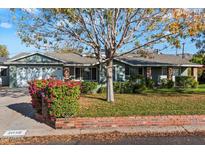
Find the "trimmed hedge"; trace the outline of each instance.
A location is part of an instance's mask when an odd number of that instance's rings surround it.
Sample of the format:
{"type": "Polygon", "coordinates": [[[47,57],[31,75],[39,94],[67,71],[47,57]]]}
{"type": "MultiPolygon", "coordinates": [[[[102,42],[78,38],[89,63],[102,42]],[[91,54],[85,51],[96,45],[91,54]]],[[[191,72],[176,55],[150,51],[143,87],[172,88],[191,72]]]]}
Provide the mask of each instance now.
{"type": "Polygon", "coordinates": [[[75,115],[78,111],[79,105],[78,101],[80,94],[80,84],[81,83],[72,81],[66,82],[64,82],[60,80],[53,80],[52,82],[51,80],[46,88],[45,95],[44,101],[45,100],[48,106],[47,105],[48,108],[49,116],[59,118],[69,117],[75,115]]]}
{"type": "Polygon", "coordinates": [[[28,88],[32,99],[31,101],[32,103],[32,107],[35,108],[36,112],[41,114],[42,112],[42,107],[41,94],[43,90],[47,86],[48,82],[48,80],[35,80],[28,82],[29,86],[28,88]]]}
{"type": "Polygon", "coordinates": [[[115,94],[116,93],[138,93],[144,91],[146,88],[145,78],[144,77],[139,75],[140,76],[131,76],[129,80],[125,82],[114,82],[113,84],[115,94]]]}
{"type": "Polygon", "coordinates": [[[177,87],[184,88],[197,88],[198,87],[198,83],[195,79],[194,81],[194,77],[190,76],[176,76],[175,79],[175,84],[177,87]]]}
{"type": "Polygon", "coordinates": [[[151,79],[147,78],[146,81],[146,87],[150,89],[153,89],[155,85],[155,81],[151,79]]]}
{"type": "Polygon", "coordinates": [[[46,105],[46,106],[48,113],[48,117],[51,118],[61,118],[68,117],[72,116],[76,114],[79,106],[78,101],[80,94],[80,82],[70,81],[64,82],[60,80],[54,80],[48,79],[50,80],[36,80],[29,82],[29,91],[32,98],[37,96],[39,99],[39,101],[35,101],[31,103],[33,107],[38,113],[42,114],[42,105],[41,100],[43,99],[46,105]]]}
{"type": "Polygon", "coordinates": [[[160,87],[163,88],[173,88],[174,86],[174,82],[171,80],[165,79],[161,79],[160,82],[161,83],[160,87]]]}
{"type": "Polygon", "coordinates": [[[95,91],[98,85],[98,83],[97,82],[85,81],[81,83],[81,92],[86,94],[93,93],[94,89],[95,91]]]}
{"type": "Polygon", "coordinates": [[[170,80],[168,80],[167,85],[166,84],[167,88],[173,88],[174,86],[174,81],[170,80]]]}

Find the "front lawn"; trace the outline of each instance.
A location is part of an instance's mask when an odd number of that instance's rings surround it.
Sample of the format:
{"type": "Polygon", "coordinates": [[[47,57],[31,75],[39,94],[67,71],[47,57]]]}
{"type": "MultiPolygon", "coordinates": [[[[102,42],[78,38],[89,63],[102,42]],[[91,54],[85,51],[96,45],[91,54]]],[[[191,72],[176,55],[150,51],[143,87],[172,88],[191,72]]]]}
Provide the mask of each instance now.
{"type": "Polygon", "coordinates": [[[142,115],[176,115],[201,114],[205,114],[205,94],[194,94],[176,93],[172,94],[168,93],[163,94],[155,93],[148,93],[146,94],[115,94],[115,103],[109,103],[105,101],[105,94],[101,94],[83,95],[80,100],[80,110],[76,116],[83,117],[93,117],[114,116],[119,116],[142,115]]]}
{"type": "Polygon", "coordinates": [[[198,93],[204,93],[205,95],[205,84],[201,84],[197,87],[199,88],[193,88],[181,89],[173,88],[169,89],[167,88],[153,89],[153,90],[151,89],[145,90],[144,93],[156,93],[165,94],[163,93],[170,94],[168,93],[172,94],[177,93],[182,93],[189,94],[187,93],[191,94],[198,93]]]}

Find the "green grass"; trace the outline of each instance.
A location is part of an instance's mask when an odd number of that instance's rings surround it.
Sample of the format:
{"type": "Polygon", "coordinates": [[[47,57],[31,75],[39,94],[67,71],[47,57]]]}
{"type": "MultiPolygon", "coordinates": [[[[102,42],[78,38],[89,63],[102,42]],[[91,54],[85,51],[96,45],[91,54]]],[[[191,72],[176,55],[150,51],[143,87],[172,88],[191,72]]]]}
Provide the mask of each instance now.
{"type": "Polygon", "coordinates": [[[101,94],[83,95],[80,100],[80,109],[77,116],[82,117],[98,117],[121,116],[145,115],[182,115],[205,114],[205,94],[201,94],[205,92],[205,85],[200,85],[199,89],[187,89],[182,93],[177,91],[173,89],[161,89],[155,92],[151,91],[146,93],[140,94],[115,94],[115,103],[110,103],[106,102],[105,98],[105,94],[101,94]],[[195,94],[189,94],[193,92],[195,94]]]}
{"type": "Polygon", "coordinates": [[[164,95],[156,94],[115,94],[115,103],[109,103],[104,100],[105,96],[104,94],[96,94],[94,95],[84,95],[81,99],[80,111],[77,116],[84,117],[93,117],[114,116],[118,116],[141,115],[173,115],[196,114],[205,114],[205,95],[201,94],[177,94],[173,95],[173,94],[164,95]]]}
{"type": "Polygon", "coordinates": [[[149,89],[144,91],[143,93],[156,93],[165,94],[163,93],[168,94],[173,94],[180,93],[191,94],[200,93],[204,93],[205,95],[205,84],[201,84],[197,87],[199,88],[195,88],[179,89],[175,88],[167,89],[169,88],[155,89],[149,89]]]}

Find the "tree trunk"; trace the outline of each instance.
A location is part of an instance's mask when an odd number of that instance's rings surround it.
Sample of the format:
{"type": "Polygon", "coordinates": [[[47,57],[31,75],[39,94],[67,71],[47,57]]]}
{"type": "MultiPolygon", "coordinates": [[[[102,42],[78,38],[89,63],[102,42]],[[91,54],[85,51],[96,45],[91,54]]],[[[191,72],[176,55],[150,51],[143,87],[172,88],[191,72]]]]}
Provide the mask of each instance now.
{"type": "Polygon", "coordinates": [[[107,77],[106,75],[107,81],[107,86],[106,84],[107,89],[106,93],[107,101],[110,102],[114,102],[114,98],[113,83],[113,64],[112,60],[109,60],[107,63],[107,67],[106,72],[107,70],[107,77]]]}

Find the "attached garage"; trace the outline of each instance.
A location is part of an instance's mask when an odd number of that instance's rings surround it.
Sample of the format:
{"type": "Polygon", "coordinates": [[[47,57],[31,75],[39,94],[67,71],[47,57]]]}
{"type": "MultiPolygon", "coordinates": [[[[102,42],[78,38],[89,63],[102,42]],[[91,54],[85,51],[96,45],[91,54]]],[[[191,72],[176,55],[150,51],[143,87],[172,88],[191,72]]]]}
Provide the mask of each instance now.
{"type": "Polygon", "coordinates": [[[28,86],[27,82],[36,79],[47,79],[51,77],[55,77],[57,79],[62,79],[63,73],[63,68],[61,67],[56,67],[58,66],[53,67],[47,66],[48,67],[29,66],[28,67],[24,66],[18,66],[16,72],[17,72],[16,77],[16,83],[17,87],[24,87],[28,86]]]}
{"type": "Polygon", "coordinates": [[[79,80],[98,81],[98,67],[96,58],[93,58],[89,56],[84,56],[80,54],[72,52],[69,53],[53,52],[38,53],[40,52],[36,53],[21,53],[10,59],[5,62],[4,61],[4,65],[8,67],[9,79],[9,87],[11,88],[22,87],[27,87],[28,85],[28,81],[34,80],[37,79],[47,79],[52,77],[56,79],[62,80],[67,79],[79,80]]]}
{"type": "Polygon", "coordinates": [[[21,57],[17,59],[13,59],[10,61],[9,70],[9,85],[11,88],[16,87],[27,87],[28,85],[28,81],[34,80],[37,79],[47,79],[51,77],[62,80],[63,78],[63,66],[62,62],[56,59],[43,55],[39,53],[37,53],[30,55],[21,57]]]}

